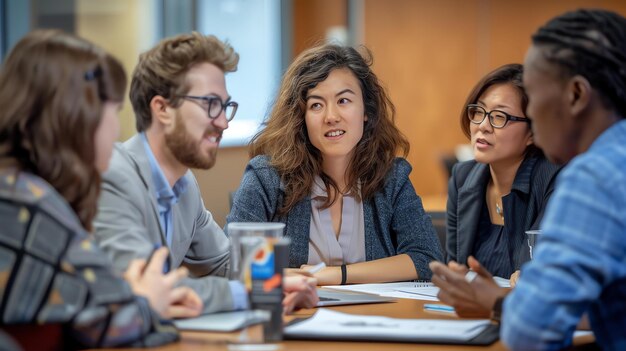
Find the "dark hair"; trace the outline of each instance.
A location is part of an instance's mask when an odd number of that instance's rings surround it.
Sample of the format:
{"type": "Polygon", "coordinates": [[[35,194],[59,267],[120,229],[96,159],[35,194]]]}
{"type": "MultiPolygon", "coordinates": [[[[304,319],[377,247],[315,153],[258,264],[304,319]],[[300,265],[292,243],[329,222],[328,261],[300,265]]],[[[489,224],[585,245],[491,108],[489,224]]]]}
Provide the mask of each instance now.
{"type": "MultiPolygon", "coordinates": [[[[470,122],[467,113],[467,105],[477,103],[482,94],[492,86],[500,84],[510,84],[515,87],[520,95],[521,103],[521,108],[525,113],[528,103],[528,97],[523,86],[522,80],[523,74],[523,66],[520,64],[506,64],[490,72],[481,79],[473,88],[469,94],[461,110],[459,119],[463,133],[466,137],[471,138],[470,127],[470,122]]],[[[533,143],[526,148],[526,153],[537,153],[538,149],[533,143]]]]}
{"type": "Polygon", "coordinates": [[[123,102],[126,84],[125,72],[120,62],[90,42],[58,30],[40,30],[29,33],[17,43],[8,56],[0,74],[0,163],[17,166],[20,170],[30,172],[42,178],[52,185],[71,206],[86,229],[91,231],[93,219],[96,213],[101,178],[95,164],[95,152],[94,137],[102,117],[104,102],[123,102]]]}
{"type": "Polygon", "coordinates": [[[158,95],[168,99],[173,106],[177,106],[180,102],[178,95],[185,95],[190,87],[185,83],[186,74],[194,65],[207,62],[215,65],[224,72],[234,72],[237,68],[239,56],[229,44],[221,41],[213,35],[206,36],[196,32],[192,32],[165,39],[160,42],[153,48],[141,54],[137,65],[133,73],[130,90],[130,98],[136,117],[136,129],[140,132],[144,131],[151,125],[152,119],[150,107],[150,103],[154,96],[158,95]]]}
{"type": "Polygon", "coordinates": [[[604,10],[591,10],[582,9],[575,11],[569,12],[552,19],[538,30],[532,37],[533,44],[545,46],[544,57],[549,61],[558,65],[563,77],[581,76],[588,80],[592,87],[599,92],[602,100],[606,107],[616,110],[622,117],[626,116],[626,18],[616,13],[604,10]]]}
{"type": "MultiPolygon", "coordinates": [[[[320,176],[325,184],[327,192],[331,195],[330,188],[339,191],[335,182],[322,172],[322,155],[312,144],[308,137],[305,120],[307,92],[326,79],[334,69],[348,68],[360,83],[367,121],[364,126],[363,136],[356,146],[354,155],[348,166],[347,190],[357,195],[359,180],[361,185],[360,193],[363,199],[367,199],[384,186],[385,177],[393,165],[393,160],[400,149],[405,157],[409,150],[409,143],[394,124],[395,108],[384,89],[371,69],[372,61],[371,53],[365,47],[363,56],[355,48],[328,44],[308,49],[297,57],[284,74],[278,96],[262,131],[253,137],[250,143],[250,156],[268,154],[272,166],[277,169],[285,186],[285,198],[283,208],[278,211],[283,215],[310,193],[316,175],[320,176]]],[[[328,207],[336,200],[332,195],[327,200],[323,207],[328,207]]]]}

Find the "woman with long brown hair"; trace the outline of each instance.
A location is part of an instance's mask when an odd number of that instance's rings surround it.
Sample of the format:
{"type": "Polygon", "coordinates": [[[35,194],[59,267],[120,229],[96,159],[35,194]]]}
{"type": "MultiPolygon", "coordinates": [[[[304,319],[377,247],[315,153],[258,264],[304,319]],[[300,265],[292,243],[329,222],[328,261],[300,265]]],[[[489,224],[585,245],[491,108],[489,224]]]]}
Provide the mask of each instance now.
{"type": "Polygon", "coordinates": [[[62,325],[62,348],[95,347],[123,345],[151,346],[177,340],[177,331],[161,318],[192,316],[200,312],[203,303],[190,288],[174,288],[175,283],[187,274],[183,268],[163,276],[162,269],[168,251],[164,249],[157,250],[149,264],[135,259],[125,274],[127,282],[113,273],[110,262],[91,240],[90,235],[100,187],[100,174],[107,169],[114,142],[119,131],[118,111],[122,103],[126,85],[125,73],[118,60],[85,40],[56,30],[33,31],[18,42],[7,58],[0,74],[0,177],[0,275],[0,290],[3,296],[0,312],[3,327],[27,348],[32,340],[37,340],[32,327],[46,325],[62,325]]]}
{"type": "Polygon", "coordinates": [[[266,122],[266,127],[253,138],[250,144],[251,160],[246,169],[241,185],[235,196],[228,222],[255,221],[286,222],[286,236],[291,237],[290,266],[297,269],[323,262],[328,266],[315,275],[320,285],[430,279],[429,262],[442,258],[434,229],[408,177],[411,167],[405,159],[395,157],[400,150],[406,157],[410,145],[394,124],[395,108],[371,68],[371,54],[361,55],[355,48],[333,45],[325,45],[306,50],[291,65],[284,76],[277,100],[266,122]]]}

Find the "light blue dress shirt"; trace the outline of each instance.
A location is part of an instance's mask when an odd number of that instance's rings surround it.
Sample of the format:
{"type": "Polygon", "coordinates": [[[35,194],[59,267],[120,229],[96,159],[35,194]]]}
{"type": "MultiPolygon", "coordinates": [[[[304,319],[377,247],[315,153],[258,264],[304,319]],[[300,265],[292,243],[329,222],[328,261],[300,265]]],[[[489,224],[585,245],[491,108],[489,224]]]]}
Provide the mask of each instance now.
{"type": "MultiPolygon", "coordinates": [[[[160,224],[166,239],[167,246],[171,247],[173,234],[173,214],[172,207],[178,203],[180,197],[187,189],[188,183],[186,177],[181,177],[171,188],[150,147],[145,133],[140,133],[151,168],[151,174],[157,202],[160,224]]],[[[246,288],[238,281],[230,281],[229,284],[233,299],[233,310],[248,309],[248,302],[246,288]]],[[[166,262],[165,272],[169,271],[169,262],[166,262]]],[[[156,246],[161,243],[155,243],[156,246]]]]}

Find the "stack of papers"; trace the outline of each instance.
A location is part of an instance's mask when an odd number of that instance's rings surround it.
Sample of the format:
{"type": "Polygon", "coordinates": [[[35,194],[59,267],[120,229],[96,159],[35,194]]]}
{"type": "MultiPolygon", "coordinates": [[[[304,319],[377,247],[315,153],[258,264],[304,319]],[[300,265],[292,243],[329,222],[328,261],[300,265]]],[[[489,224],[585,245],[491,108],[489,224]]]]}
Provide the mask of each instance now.
{"type": "Polygon", "coordinates": [[[438,301],[437,295],[439,291],[439,289],[431,283],[400,282],[396,283],[370,284],[341,285],[331,286],[324,286],[327,288],[360,292],[375,294],[388,297],[414,299],[432,301],[438,301]]]}
{"type": "Polygon", "coordinates": [[[175,325],[179,330],[200,331],[229,332],[236,330],[255,324],[262,323],[270,319],[270,315],[268,311],[260,310],[246,310],[242,311],[237,311],[208,314],[193,318],[173,320],[175,325]]]}
{"type": "Polygon", "coordinates": [[[489,320],[443,320],[421,319],[403,319],[375,316],[368,316],[347,314],[325,309],[321,309],[312,317],[306,320],[286,327],[284,332],[287,337],[295,339],[359,340],[393,341],[406,342],[459,343],[466,343],[475,338],[489,327],[492,326],[489,320]]]}
{"type": "MultiPolygon", "coordinates": [[[[427,282],[399,282],[395,283],[367,284],[341,285],[325,286],[325,288],[360,292],[374,294],[382,296],[397,298],[413,299],[431,301],[439,301],[437,297],[439,290],[433,283],[427,282]]],[[[510,283],[508,279],[497,277],[493,278],[500,287],[510,287],[510,283]]]]}

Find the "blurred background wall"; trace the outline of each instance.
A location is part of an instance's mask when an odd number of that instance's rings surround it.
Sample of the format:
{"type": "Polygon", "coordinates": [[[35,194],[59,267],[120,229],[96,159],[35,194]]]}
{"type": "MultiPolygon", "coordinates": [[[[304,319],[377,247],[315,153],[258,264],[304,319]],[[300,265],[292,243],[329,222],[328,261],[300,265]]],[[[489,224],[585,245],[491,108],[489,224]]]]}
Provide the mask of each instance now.
{"type": "MultiPolygon", "coordinates": [[[[339,41],[348,45],[366,45],[374,55],[374,70],[387,88],[397,109],[396,123],[409,139],[412,148],[408,158],[413,167],[411,178],[417,192],[424,198],[427,209],[437,210],[445,207],[447,176],[442,160],[454,154],[456,146],[467,142],[459,127],[459,114],[469,89],[487,72],[503,64],[522,61],[532,33],[550,18],[566,11],[582,7],[605,8],[626,15],[626,1],[615,0],[386,0],[105,0],[0,0],[0,53],[4,56],[21,36],[33,28],[55,27],[74,32],[102,46],[121,59],[130,75],[140,53],[148,49],[163,37],[200,28],[204,20],[201,8],[217,9],[233,16],[260,1],[274,6],[279,12],[280,66],[284,69],[295,56],[308,47],[327,40],[339,41]]],[[[243,142],[237,146],[221,147],[216,166],[208,171],[195,171],[207,206],[222,226],[229,209],[229,194],[237,188],[248,159],[247,151],[243,142]]],[[[128,101],[121,114],[122,126],[121,141],[134,134],[134,117],[128,101]]],[[[257,118],[261,121],[265,112],[259,112],[257,118]]],[[[230,41],[237,50],[237,41],[230,41]]],[[[277,86],[281,74],[275,77],[277,86]]],[[[272,105],[269,97],[266,108],[272,105]]],[[[247,103],[239,99],[240,105],[247,103]]]]}

